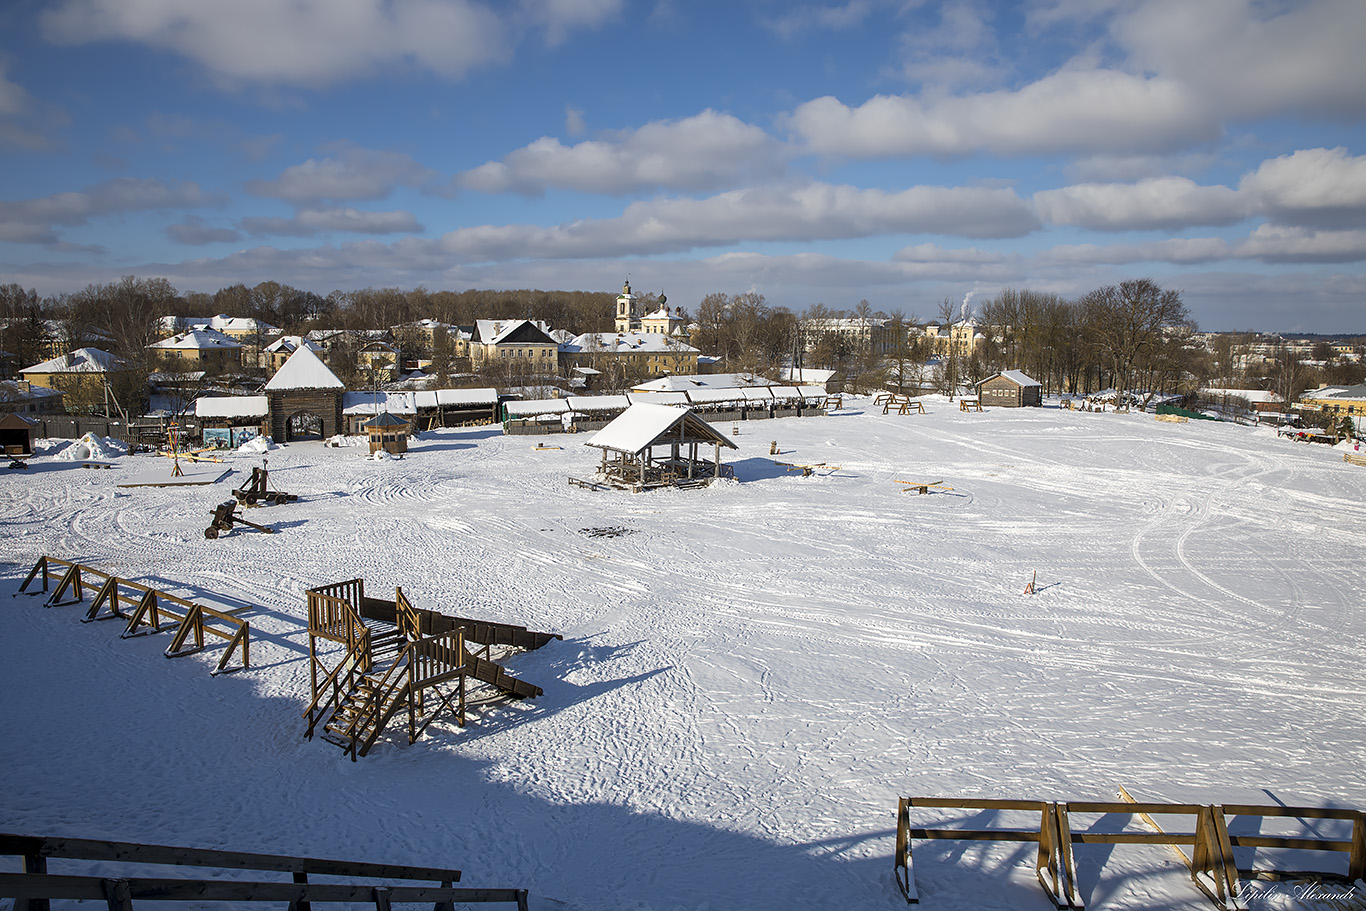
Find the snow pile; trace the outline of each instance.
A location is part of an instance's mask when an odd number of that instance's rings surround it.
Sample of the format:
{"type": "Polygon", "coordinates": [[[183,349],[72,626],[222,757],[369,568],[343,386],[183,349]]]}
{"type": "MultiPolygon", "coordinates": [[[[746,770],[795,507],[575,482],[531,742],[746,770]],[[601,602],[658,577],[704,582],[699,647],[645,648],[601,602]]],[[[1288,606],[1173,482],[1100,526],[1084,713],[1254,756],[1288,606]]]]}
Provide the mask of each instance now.
{"type": "Polygon", "coordinates": [[[117,458],[127,453],[127,445],[117,438],[97,436],[88,432],[86,435],[55,453],[55,458],[70,461],[87,461],[94,460],[105,461],[117,458]]]}
{"type": "Polygon", "coordinates": [[[384,461],[393,459],[393,456],[388,452],[382,449],[380,449],[366,456],[367,459],[375,461],[384,461]]]}
{"type": "Polygon", "coordinates": [[[270,436],[257,436],[247,441],[237,448],[236,452],[249,454],[256,453],[263,453],[278,448],[270,436]]]}
{"type": "Polygon", "coordinates": [[[357,436],[350,436],[338,434],[327,439],[326,444],[331,447],[351,447],[365,445],[368,441],[367,437],[357,436]]]}

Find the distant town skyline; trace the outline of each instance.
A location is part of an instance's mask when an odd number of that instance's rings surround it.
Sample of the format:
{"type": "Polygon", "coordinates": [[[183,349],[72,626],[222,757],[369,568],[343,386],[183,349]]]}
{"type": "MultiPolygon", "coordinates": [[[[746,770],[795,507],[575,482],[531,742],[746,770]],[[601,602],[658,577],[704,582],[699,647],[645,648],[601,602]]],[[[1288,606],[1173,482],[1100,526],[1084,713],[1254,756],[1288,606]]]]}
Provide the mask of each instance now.
{"type": "Polygon", "coordinates": [[[368,288],[616,290],[625,278],[692,311],[705,294],[755,291],[798,314],[815,304],[849,311],[865,298],[874,309],[932,320],[944,300],[982,302],[1008,287],[1077,297],[1095,288],[1142,276],[1179,292],[1202,330],[1366,335],[1366,53],[1366,5],[1357,0],[1204,0],[1027,0],[1020,2],[677,3],[618,0],[309,0],[208,5],[187,0],[57,0],[9,4],[0,16],[0,278],[52,295],[131,275],[166,278],[183,293],[273,280],[318,293],[368,288]]]}

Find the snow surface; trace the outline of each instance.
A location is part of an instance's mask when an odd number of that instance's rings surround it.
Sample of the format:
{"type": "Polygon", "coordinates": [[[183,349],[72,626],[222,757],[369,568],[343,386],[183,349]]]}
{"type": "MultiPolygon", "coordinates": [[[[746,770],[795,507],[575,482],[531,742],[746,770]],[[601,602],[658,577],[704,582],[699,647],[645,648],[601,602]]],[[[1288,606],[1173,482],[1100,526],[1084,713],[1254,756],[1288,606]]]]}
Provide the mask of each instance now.
{"type": "MultiPolygon", "coordinates": [[[[529,887],[532,909],[823,909],[904,907],[891,872],[898,795],[1112,800],[1121,784],[1141,799],[1365,806],[1361,591],[1366,474],[1329,447],[1290,443],[1269,429],[1042,408],[967,413],[931,397],[927,415],[885,415],[849,396],[840,415],[739,423],[734,480],[699,491],[591,492],[567,486],[566,476],[590,477],[599,456],[568,435],[548,452],[491,427],[436,430],[410,446],[406,459],[375,462],[320,443],[292,444],[269,453],[270,485],[302,500],[250,512],[275,535],[244,530],[206,541],[207,513],[262,457],[232,453],[229,479],[208,488],[116,490],[112,476],[40,455],[26,472],[0,472],[0,573],[13,591],[41,554],[77,560],[242,614],[252,624],[251,669],[211,678],[220,646],[175,661],[162,658],[168,634],[120,640],[121,622],[78,623],[84,607],[43,608],[41,597],[6,599],[0,665],[4,696],[0,830],[459,867],[466,886],[529,887]],[[377,597],[400,585],[415,605],[562,633],[565,639],[508,660],[509,670],[545,688],[541,698],[475,709],[466,728],[439,720],[415,746],[396,734],[355,765],[329,743],[302,739],[308,683],[305,589],[358,576],[377,597]],[[810,478],[783,470],[768,453],[776,439],[784,461],[842,466],[810,478]],[[902,494],[896,479],[952,487],[925,495],[902,494]],[[1037,570],[1037,595],[1021,594],[1037,570]]],[[[915,850],[922,909],[1047,909],[1029,846],[920,841],[915,850]]],[[[1081,891],[1093,909],[1204,909],[1208,904],[1165,848],[1078,846],[1081,891]]],[[[1337,856],[1285,860],[1296,868],[1346,864],[1337,856]]],[[[1258,908],[1304,907],[1272,894],[1258,908]]],[[[125,469],[152,457],[119,456],[125,469]]]]}

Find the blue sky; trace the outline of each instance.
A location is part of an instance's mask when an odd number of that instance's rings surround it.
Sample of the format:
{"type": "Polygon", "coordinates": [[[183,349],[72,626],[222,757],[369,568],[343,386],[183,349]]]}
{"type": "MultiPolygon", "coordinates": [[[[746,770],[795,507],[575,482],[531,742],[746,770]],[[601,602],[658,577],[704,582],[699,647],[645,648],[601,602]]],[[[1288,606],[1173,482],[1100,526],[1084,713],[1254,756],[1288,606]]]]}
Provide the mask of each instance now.
{"type": "Polygon", "coordinates": [[[554,0],[484,3],[473,0],[17,0],[0,11],[0,278],[54,294],[129,275],[164,276],[183,292],[272,280],[323,293],[367,287],[617,289],[624,278],[692,309],[705,293],[759,291],[775,306],[850,309],[866,298],[875,309],[931,319],[944,299],[988,298],[1006,286],[1076,296],[1103,285],[1142,276],[1179,290],[1202,328],[1366,333],[1366,4],[1358,0],[1043,0],[1009,3],[554,0]]]}

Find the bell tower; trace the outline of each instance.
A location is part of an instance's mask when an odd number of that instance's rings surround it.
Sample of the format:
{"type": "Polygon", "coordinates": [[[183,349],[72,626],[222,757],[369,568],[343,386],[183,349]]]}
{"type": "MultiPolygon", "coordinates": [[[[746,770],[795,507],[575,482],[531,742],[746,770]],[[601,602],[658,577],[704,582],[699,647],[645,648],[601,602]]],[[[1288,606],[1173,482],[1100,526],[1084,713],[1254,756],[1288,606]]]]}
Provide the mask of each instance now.
{"type": "Polygon", "coordinates": [[[615,318],[615,332],[622,333],[640,329],[640,315],[638,307],[638,299],[632,291],[628,279],[623,285],[622,293],[617,297],[617,306],[615,318]]]}

